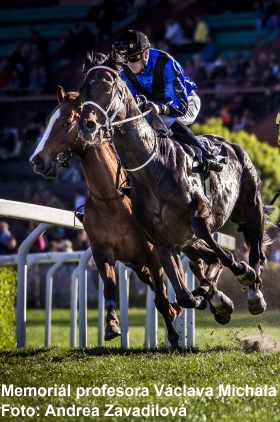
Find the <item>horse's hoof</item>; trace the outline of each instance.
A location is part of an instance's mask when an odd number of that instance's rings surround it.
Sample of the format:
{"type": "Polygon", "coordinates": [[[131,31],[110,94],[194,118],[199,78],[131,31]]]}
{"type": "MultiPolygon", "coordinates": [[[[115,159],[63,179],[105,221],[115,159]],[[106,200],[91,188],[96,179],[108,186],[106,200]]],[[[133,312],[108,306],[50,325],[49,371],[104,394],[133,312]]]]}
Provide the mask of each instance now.
{"type": "Polygon", "coordinates": [[[111,321],[107,322],[105,329],[105,337],[104,335],[105,341],[109,341],[121,335],[121,330],[119,324],[119,322],[115,320],[109,320],[111,321]]]}
{"type": "Polygon", "coordinates": [[[230,322],[231,316],[232,313],[234,309],[234,305],[231,299],[227,296],[221,291],[217,289],[209,300],[210,310],[214,315],[215,319],[219,324],[223,324],[224,325],[230,322]]]}
{"type": "Polygon", "coordinates": [[[231,313],[222,312],[222,313],[217,312],[217,311],[218,310],[210,305],[210,309],[213,314],[216,321],[218,323],[222,325],[225,325],[229,323],[231,319],[231,313]]]}
{"type": "Polygon", "coordinates": [[[253,284],[256,281],[257,277],[255,270],[249,266],[246,262],[242,261],[241,264],[243,265],[244,269],[245,272],[241,275],[238,276],[238,279],[241,285],[249,286],[253,284]]]}
{"type": "Polygon", "coordinates": [[[256,288],[249,288],[248,293],[248,309],[251,314],[255,315],[263,313],[266,309],[267,308],[267,304],[264,298],[263,294],[259,288],[255,289],[256,288]]]}
{"type": "Polygon", "coordinates": [[[173,333],[169,335],[168,336],[168,341],[171,349],[174,350],[178,350],[180,349],[179,342],[179,336],[178,334],[174,332],[175,333],[173,333]]]}
{"type": "Polygon", "coordinates": [[[220,290],[215,290],[211,297],[209,299],[210,304],[216,309],[221,309],[230,314],[234,311],[234,304],[232,300],[220,290]]]}

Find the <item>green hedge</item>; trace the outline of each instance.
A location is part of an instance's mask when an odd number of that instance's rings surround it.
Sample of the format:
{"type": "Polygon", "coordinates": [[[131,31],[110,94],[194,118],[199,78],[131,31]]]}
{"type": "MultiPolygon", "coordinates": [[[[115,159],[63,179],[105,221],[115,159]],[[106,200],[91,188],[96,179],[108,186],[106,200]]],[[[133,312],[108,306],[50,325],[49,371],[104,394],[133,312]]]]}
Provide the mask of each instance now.
{"type": "Polygon", "coordinates": [[[6,268],[0,268],[0,350],[8,350],[14,348],[16,340],[15,335],[15,309],[16,287],[16,273],[12,269],[4,267],[6,268]]]}
{"type": "Polygon", "coordinates": [[[222,120],[215,118],[213,118],[208,120],[205,124],[197,124],[193,125],[193,129],[196,134],[215,134],[223,137],[233,143],[237,143],[238,144],[247,151],[254,164],[258,170],[262,183],[262,191],[264,202],[269,204],[274,194],[280,187],[280,153],[279,148],[273,147],[258,140],[254,134],[250,134],[244,131],[232,132],[222,125],[222,120]]]}

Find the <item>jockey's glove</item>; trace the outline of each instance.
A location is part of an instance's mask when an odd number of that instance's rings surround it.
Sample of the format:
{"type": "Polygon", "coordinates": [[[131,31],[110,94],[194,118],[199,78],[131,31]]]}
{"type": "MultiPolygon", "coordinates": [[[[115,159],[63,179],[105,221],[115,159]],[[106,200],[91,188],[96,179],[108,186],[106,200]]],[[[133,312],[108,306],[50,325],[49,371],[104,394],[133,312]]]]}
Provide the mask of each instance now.
{"type": "Polygon", "coordinates": [[[153,102],[149,101],[146,105],[145,107],[147,111],[148,110],[151,109],[155,114],[159,114],[168,115],[170,111],[169,107],[167,105],[163,104],[157,104],[153,102]]]}
{"type": "Polygon", "coordinates": [[[143,95],[138,95],[136,96],[136,100],[138,107],[141,109],[139,110],[143,110],[145,109],[148,102],[147,98],[143,95]]]}

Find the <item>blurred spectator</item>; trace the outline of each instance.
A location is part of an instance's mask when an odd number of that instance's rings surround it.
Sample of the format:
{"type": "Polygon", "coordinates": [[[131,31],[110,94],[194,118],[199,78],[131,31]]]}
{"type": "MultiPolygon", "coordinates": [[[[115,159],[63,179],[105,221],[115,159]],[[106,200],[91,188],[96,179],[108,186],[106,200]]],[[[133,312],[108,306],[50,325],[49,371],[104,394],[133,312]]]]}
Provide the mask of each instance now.
{"type": "Polygon", "coordinates": [[[1,255],[15,253],[16,251],[17,242],[16,240],[10,231],[8,222],[0,221],[0,253],[1,255]]]}
{"type": "Polygon", "coordinates": [[[226,105],[220,110],[219,117],[220,117],[222,121],[225,126],[230,126],[232,122],[231,107],[230,105],[226,105]]]}
{"type": "Polygon", "coordinates": [[[200,53],[201,55],[201,57],[204,63],[210,63],[214,62],[215,59],[217,54],[215,46],[215,44],[211,38],[209,37],[208,36],[208,41],[203,47],[200,53]]]}
{"type": "Polygon", "coordinates": [[[39,31],[33,29],[31,32],[31,44],[32,44],[37,47],[36,48],[40,55],[40,59],[43,64],[46,65],[48,64],[48,40],[41,35],[39,31]]]}
{"type": "Polygon", "coordinates": [[[18,156],[20,152],[21,148],[21,143],[19,139],[19,137],[18,128],[6,127],[0,131],[0,158],[3,159],[13,158],[18,156]]]}
{"type": "MultiPolygon", "coordinates": [[[[45,252],[47,246],[47,242],[45,237],[44,234],[41,234],[36,240],[32,246],[30,250],[33,253],[45,252]]],[[[28,224],[27,231],[25,237],[27,237],[29,233],[30,233],[36,228],[37,224],[33,222],[29,222],[28,224]]]]}
{"type": "Polygon", "coordinates": [[[193,39],[195,43],[199,46],[203,47],[208,41],[209,35],[209,30],[208,25],[204,19],[200,16],[196,16],[195,20],[196,24],[194,31],[193,39]]]}
{"type": "Polygon", "coordinates": [[[28,90],[31,96],[32,95],[38,95],[43,93],[46,92],[47,84],[47,72],[45,67],[44,66],[40,66],[36,64],[32,69],[30,73],[30,78],[28,86],[28,90]]]}
{"type": "Polygon", "coordinates": [[[76,237],[73,241],[73,249],[76,250],[85,250],[90,246],[87,234],[86,234],[85,230],[79,230],[76,237]]]}
{"type": "Polygon", "coordinates": [[[68,239],[63,239],[60,244],[60,251],[63,252],[73,252],[73,247],[72,242],[68,239]]]}
{"type": "Polygon", "coordinates": [[[254,126],[253,120],[251,118],[248,110],[244,110],[241,116],[236,115],[234,116],[234,120],[232,128],[233,131],[237,131],[244,130],[250,132],[251,132],[254,126]]]}
{"type": "Polygon", "coordinates": [[[179,46],[183,44],[186,44],[188,41],[185,35],[183,28],[180,23],[173,18],[171,18],[166,22],[165,31],[165,40],[169,42],[172,46],[179,46]]]}

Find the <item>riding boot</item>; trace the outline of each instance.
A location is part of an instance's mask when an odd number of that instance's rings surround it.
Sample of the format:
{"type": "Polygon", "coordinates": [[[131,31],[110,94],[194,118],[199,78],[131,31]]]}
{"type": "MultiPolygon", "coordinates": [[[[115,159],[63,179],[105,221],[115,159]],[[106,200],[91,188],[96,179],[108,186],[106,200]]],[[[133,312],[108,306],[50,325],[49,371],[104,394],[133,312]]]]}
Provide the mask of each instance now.
{"type": "Polygon", "coordinates": [[[203,165],[203,167],[216,172],[219,172],[223,169],[223,165],[217,161],[217,159],[211,154],[206,149],[199,140],[193,133],[189,127],[185,125],[182,125],[176,121],[172,124],[171,129],[175,135],[175,137],[177,136],[180,143],[185,144],[191,145],[195,151],[197,159],[198,159],[199,163],[203,165]]]}

